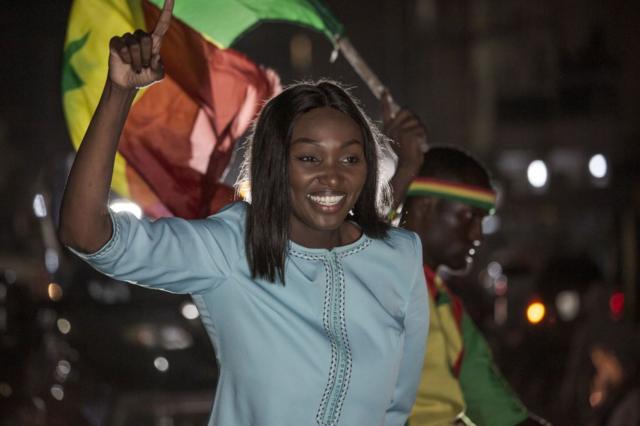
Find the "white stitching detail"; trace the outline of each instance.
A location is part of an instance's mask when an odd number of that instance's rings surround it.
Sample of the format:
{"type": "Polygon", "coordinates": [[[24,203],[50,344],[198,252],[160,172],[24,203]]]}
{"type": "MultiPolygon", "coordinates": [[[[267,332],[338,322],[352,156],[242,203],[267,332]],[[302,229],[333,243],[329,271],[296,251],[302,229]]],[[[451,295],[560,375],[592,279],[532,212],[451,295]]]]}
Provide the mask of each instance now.
{"type": "Polygon", "coordinates": [[[344,273],[340,260],[345,257],[359,252],[369,246],[370,240],[366,239],[359,245],[342,253],[330,253],[326,256],[320,255],[312,255],[292,249],[288,250],[292,255],[307,260],[322,261],[325,271],[325,289],[323,305],[323,327],[331,345],[331,360],[329,370],[329,375],[316,416],[317,423],[322,426],[334,426],[338,423],[350,383],[352,368],[352,356],[346,324],[346,289],[344,273]]]}

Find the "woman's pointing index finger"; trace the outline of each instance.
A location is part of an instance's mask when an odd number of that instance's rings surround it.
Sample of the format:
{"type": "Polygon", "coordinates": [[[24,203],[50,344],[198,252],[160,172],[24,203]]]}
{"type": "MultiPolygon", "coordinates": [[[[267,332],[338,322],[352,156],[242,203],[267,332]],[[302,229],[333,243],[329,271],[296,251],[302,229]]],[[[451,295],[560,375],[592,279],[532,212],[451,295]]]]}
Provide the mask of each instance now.
{"type": "Polygon", "coordinates": [[[165,0],[162,11],[154,30],[153,31],[152,35],[154,38],[156,37],[161,39],[169,29],[172,16],[172,12],[174,4],[174,0],[165,0]]]}

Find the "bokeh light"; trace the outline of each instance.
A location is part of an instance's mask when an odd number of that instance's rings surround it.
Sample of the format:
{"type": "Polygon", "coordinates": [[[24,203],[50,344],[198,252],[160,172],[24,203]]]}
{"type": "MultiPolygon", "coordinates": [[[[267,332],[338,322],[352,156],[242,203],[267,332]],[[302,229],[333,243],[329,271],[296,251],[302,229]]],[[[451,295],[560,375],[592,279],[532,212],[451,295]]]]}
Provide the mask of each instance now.
{"type": "Polygon", "coordinates": [[[529,164],[527,171],[527,177],[530,185],[536,188],[540,188],[544,187],[547,183],[548,177],[548,170],[546,165],[544,161],[540,160],[534,160],[529,164]]]}
{"type": "Polygon", "coordinates": [[[620,292],[616,292],[611,295],[609,302],[609,306],[611,313],[614,318],[618,319],[622,316],[624,309],[624,293],[620,292]]]}
{"type": "Polygon", "coordinates": [[[62,287],[58,284],[54,282],[48,284],[48,295],[51,301],[59,301],[63,296],[63,292],[62,287]]]}
{"type": "Polygon", "coordinates": [[[69,321],[64,318],[60,318],[56,321],[56,325],[61,334],[68,334],[71,330],[71,325],[69,321]]]}
{"type": "Polygon", "coordinates": [[[546,314],[546,309],[543,303],[538,301],[534,301],[529,304],[526,311],[526,318],[530,324],[539,324],[544,318],[546,314]]]}
{"type": "Polygon", "coordinates": [[[41,194],[36,194],[33,201],[33,208],[35,216],[39,218],[44,218],[47,214],[47,210],[44,198],[45,197],[41,194]]]}
{"type": "Polygon", "coordinates": [[[606,158],[601,154],[597,154],[592,156],[589,162],[589,170],[592,176],[599,179],[603,178],[607,175],[608,167],[606,158]]]}
{"type": "Polygon", "coordinates": [[[181,310],[181,314],[187,319],[191,320],[195,319],[199,317],[199,312],[195,304],[194,304],[190,302],[187,302],[182,305],[181,310]]]}
{"type": "Polygon", "coordinates": [[[112,211],[117,213],[120,212],[128,212],[132,214],[137,218],[142,218],[142,210],[139,205],[133,202],[126,200],[118,200],[110,203],[109,207],[112,211]]]}
{"type": "Polygon", "coordinates": [[[51,387],[50,392],[53,398],[59,401],[60,401],[65,398],[64,397],[64,388],[59,384],[55,384],[51,387]]]}
{"type": "Polygon", "coordinates": [[[154,366],[158,371],[162,372],[166,372],[169,368],[169,364],[168,360],[164,357],[161,356],[154,359],[154,366]]]}
{"type": "Polygon", "coordinates": [[[574,320],[577,316],[579,312],[580,306],[580,299],[579,295],[576,291],[570,290],[565,290],[567,291],[562,291],[557,294],[555,303],[560,319],[566,321],[570,321],[574,320]]]}

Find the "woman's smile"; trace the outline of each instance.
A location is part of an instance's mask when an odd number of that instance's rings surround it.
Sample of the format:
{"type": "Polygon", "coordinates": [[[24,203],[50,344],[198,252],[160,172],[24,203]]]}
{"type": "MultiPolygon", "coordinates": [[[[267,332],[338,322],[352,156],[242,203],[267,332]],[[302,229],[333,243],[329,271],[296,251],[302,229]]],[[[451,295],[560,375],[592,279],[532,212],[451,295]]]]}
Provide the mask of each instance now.
{"type": "Polygon", "coordinates": [[[312,194],[307,194],[307,198],[316,206],[323,212],[332,213],[339,211],[341,206],[346,199],[346,194],[337,192],[328,192],[319,194],[318,193],[312,194]]]}

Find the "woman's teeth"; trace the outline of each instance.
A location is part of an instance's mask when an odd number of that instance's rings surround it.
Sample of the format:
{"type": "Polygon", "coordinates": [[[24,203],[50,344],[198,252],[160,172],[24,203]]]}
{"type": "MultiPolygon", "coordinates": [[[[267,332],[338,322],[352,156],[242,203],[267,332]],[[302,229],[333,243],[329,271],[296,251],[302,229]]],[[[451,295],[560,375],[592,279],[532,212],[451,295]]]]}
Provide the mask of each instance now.
{"type": "Polygon", "coordinates": [[[333,206],[339,203],[345,196],[345,195],[320,196],[317,196],[311,195],[309,193],[308,198],[309,198],[316,203],[317,203],[324,206],[333,206]]]}

